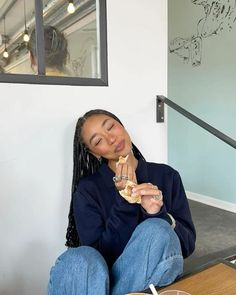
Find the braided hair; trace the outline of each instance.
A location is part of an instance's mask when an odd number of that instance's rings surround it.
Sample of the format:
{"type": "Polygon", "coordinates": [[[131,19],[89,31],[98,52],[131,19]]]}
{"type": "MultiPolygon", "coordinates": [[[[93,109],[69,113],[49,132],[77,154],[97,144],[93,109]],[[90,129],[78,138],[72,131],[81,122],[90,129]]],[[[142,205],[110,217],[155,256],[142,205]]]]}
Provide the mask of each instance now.
{"type": "MultiPolygon", "coordinates": [[[[75,219],[73,209],[73,196],[78,186],[80,179],[84,177],[88,176],[96,172],[102,164],[107,162],[107,160],[103,158],[99,160],[93,155],[89,151],[83,141],[81,134],[82,128],[86,120],[93,115],[97,115],[101,114],[109,116],[117,121],[123,126],[122,122],[112,113],[105,110],[99,109],[95,109],[87,112],[81,117],[78,119],[75,130],[73,146],[73,174],[71,195],[71,199],[69,212],[68,219],[68,224],[66,236],[66,247],[78,247],[80,244],[78,233],[76,229],[75,219]]],[[[136,146],[132,142],[132,146],[134,155],[137,159],[141,158],[144,159],[144,158],[136,146]]]]}

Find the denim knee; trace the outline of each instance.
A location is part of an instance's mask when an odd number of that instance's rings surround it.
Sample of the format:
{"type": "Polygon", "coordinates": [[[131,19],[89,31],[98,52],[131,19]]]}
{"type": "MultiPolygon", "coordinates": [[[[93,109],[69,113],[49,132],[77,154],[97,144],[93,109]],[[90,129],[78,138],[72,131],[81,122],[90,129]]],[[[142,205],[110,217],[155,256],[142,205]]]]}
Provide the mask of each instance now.
{"type": "Polygon", "coordinates": [[[86,265],[90,265],[94,263],[96,263],[96,265],[100,264],[102,266],[106,268],[106,263],[104,259],[100,253],[95,249],[91,247],[87,246],[81,246],[77,248],[70,248],[67,250],[57,259],[56,263],[61,262],[67,265],[68,266],[75,267],[81,264],[86,265]]]}
{"type": "Polygon", "coordinates": [[[150,283],[154,283],[156,285],[164,285],[175,280],[178,275],[182,273],[183,269],[183,261],[179,238],[168,222],[160,218],[149,218],[141,223],[137,226],[123,252],[113,265],[112,270],[112,295],[122,294],[127,293],[132,290],[139,290],[146,289],[150,283]]]}
{"type": "Polygon", "coordinates": [[[48,286],[48,295],[74,295],[89,294],[94,295],[98,293],[102,295],[108,294],[109,286],[109,274],[107,265],[103,257],[98,251],[91,247],[81,246],[77,248],[70,248],[61,255],[57,260],[55,264],[52,268],[50,274],[50,278],[48,286]]]}
{"type": "Polygon", "coordinates": [[[147,241],[151,239],[153,243],[157,242],[160,246],[166,246],[169,244],[174,244],[177,251],[177,252],[181,253],[181,249],[179,239],[177,235],[168,222],[160,218],[149,218],[138,225],[135,231],[135,235],[143,237],[142,238],[142,240],[147,241]]]}
{"type": "Polygon", "coordinates": [[[145,234],[150,234],[154,233],[161,236],[166,233],[170,233],[174,231],[173,230],[169,224],[168,222],[163,219],[159,218],[149,218],[144,221],[137,226],[136,231],[140,233],[141,232],[145,234]]]}

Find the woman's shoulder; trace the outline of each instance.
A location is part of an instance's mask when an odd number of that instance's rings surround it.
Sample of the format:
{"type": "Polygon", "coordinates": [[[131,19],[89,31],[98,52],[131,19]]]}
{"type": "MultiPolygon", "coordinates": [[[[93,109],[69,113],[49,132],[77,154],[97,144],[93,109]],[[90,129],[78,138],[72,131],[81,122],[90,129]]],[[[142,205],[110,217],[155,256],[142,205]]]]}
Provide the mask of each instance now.
{"type": "Polygon", "coordinates": [[[82,187],[86,185],[91,185],[97,182],[99,177],[99,175],[96,171],[95,173],[88,176],[82,177],[79,182],[79,187],[82,187]]]}
{"type": "Polygon", "coordinates": [[[80,180],[74,193],[74,197],[77,198],[80,196],[80,198],[78,199],[83,200],[85,196],[85,198],[91,198],[92,196],[93,200],[98,193],[99,195],[99,191],[98,182],[94,180],[94,175],[89,175],[91,176],[82,177],[80,180]],[[82,199],[81,197],[82,195],[83,197],[82,199]]]}
{"type": "Polygon", "coordinates": [[[103,183],[104,183],[103,176],[102,172],[101,174],[102,167],[100,167],[97,171],[90,175],[82,177],[79,182],[78,187],[80,189],[88,188],[89,187],[90,189],[98,187],[103,183]]]}
{"type": "Polygon", "coordinates": [[[167,164],[163,163],[147,162],[148,169],[152,171],[152,170],[159,173],[168,174],[178,174],[178,171],[174,169],[174,168],[167,164]]]}
{"type": "Polygon", "coordinates": [[[159,181],[162,182],[178,183],[181,179],[179,172],[169,165],[162,163],[147,162],[147,172],[150,178],[150,179],[154,179],[159,181]]]}

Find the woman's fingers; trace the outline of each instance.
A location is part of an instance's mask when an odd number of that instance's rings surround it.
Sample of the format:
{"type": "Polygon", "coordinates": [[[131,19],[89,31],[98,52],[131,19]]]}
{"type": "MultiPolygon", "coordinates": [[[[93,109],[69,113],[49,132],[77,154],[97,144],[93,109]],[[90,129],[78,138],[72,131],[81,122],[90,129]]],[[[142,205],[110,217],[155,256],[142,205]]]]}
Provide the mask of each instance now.
{"type": "Polygon", "coordinates": [[[131,182],[137,183],[137,181],[135,171],[133,167],[132,166],[128,166],[128,180],[133,181],[131,182]]]}
{"type": "Polygon", "coordinates": [[[157,186],[153,185],[150,183],[143,183],[141,184],[140,184],[134,187],[132,191],[134,194],[147,195],[156,196],[161,194],[161,192],[158,188],[157,186]]]}
{"type": "Polygon", "coordinates": [[[155,214],[158,213],[163,205],[163,198],[162,193],[157,186],[153,185],[150,183],[142,183],[142,184],[135,186],[132,190],[132,194],[133,196],[137,195],[141,195],[141,206],[145,209],[147,213],[151,214],[155,214]]]}
{"type": "Polygon", "coordinates": [[[129,180],[133,182],[137,183],[136,178],[135,169],[134,169],[132,161],[130,161],[129,154],[126,157],[124,162],[118,161],[116,167],[116,176],[120,177],[122,181],[123,180],[125,181],[129,180]]]}
{"type": "Polygon", "coordinates": [[[158,213],[163,205],[163,201],[161,200],[156,200],[151,196],[144,195],[141,199],[141,205],[145,210],[146,212],[150,214],[154,214],[158,213]]]}
{"type": "Polygon", "coordinates": [[[128,180],[132,181],[136,183],[136,177],[135,172],[132,166],[131,166],[126,163],[122,164],[118,164],[116,170],[116,174],[114,178],[113,179],[118,190],[124,189],[125,186],[127,181],[128,180]]]}

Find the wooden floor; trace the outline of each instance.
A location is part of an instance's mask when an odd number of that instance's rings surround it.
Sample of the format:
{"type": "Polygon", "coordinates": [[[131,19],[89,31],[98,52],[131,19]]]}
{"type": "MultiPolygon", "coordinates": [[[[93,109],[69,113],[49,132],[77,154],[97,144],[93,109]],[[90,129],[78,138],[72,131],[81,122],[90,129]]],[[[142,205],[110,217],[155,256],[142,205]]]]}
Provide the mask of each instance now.
{"type": "Polygon", "coordinates": [[[192,274],[188,276],[165,288],[161,289],[159,294],[166,290],[183,290],[188,293],[192,295],[225,295],[223,294],[232,295],[236,295],[236,268],[223,263],[220,263],[215,265],[210,266],[198,272],[192,274]]]}

